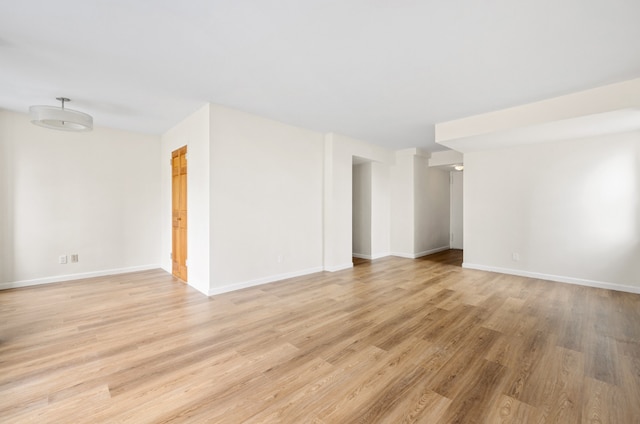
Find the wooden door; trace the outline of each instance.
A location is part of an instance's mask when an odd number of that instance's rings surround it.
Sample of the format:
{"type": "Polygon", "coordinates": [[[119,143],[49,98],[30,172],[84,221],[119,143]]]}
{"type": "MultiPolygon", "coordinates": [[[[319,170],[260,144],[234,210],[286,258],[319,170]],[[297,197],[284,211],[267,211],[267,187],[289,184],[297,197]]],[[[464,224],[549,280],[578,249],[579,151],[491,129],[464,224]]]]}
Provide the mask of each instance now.
{"type": "Polygon", "coordinates": [[[172,274],[185,282],[187,281],[187,178],[187,146],[185,146],[173,152],[171,161],[172,165],[172,274]]]}

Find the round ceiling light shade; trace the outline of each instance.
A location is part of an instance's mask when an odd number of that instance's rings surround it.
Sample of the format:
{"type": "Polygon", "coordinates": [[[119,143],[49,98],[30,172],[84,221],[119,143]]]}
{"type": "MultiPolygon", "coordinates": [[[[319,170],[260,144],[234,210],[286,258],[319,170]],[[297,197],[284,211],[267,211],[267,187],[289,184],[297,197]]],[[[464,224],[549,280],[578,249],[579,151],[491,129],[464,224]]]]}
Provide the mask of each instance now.
{"type": "Polygon", "coordinates": [[[48,106],[31,106],[29,109],[32,123],[39,126],[52,129],[68,131],[90,131],[93,127],[93,118],[89,115],[85,113],[65,108],[63,103],[71,101],[67,98],[60,97],[56,99],[62,102],[62,107],[48,106]]]}

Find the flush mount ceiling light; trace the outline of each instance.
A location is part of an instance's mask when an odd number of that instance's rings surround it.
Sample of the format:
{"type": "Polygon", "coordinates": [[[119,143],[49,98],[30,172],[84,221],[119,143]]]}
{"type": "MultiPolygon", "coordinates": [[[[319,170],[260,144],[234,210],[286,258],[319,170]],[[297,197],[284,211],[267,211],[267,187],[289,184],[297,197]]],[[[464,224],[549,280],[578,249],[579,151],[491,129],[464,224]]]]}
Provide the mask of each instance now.
{"type": "Polygon", "coordinates": [[[465,168],[464,167],[463,165],[458,165],[454,166],[454,169],[457,171],[461,171],[465,168]]]}
{"type": "Polygon", "coordinates": [[[40,106],[31,106],[29,109],[32,123],[39,126],[52,129],[70,131],[90,131],[93,127],[93,118],[89,115],[85,113],[69,109],[65,109],[65,103],[71,100],[62,96],[55,98],[61,102],[61,107],[38,105],[40,106]]]}

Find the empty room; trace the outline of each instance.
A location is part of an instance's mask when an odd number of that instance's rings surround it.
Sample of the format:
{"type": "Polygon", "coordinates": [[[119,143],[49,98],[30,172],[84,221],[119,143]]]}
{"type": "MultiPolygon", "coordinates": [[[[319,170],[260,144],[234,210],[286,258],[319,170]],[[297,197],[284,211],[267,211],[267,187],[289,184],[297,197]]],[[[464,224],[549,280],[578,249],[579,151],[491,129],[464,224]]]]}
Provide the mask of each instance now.
{"type": "Polygon", "coordinates": [[[265,0],[154,2],[31,1],[0,4],[0,423],[640,423],[640,49],[640,1],[562,0],[554,2],[284,1],[265,0]]]}

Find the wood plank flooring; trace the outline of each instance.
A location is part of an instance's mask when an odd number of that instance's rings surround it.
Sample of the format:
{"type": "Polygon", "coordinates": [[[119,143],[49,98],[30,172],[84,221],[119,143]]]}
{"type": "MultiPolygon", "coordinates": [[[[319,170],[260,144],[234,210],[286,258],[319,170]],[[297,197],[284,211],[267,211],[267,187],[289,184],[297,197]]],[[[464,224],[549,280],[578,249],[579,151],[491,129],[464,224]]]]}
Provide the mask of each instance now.
{"type": "Polygon", "coordinates": [[[460,268],[461,251],[449,251],[415,260],[390,257],[370,262],[361,260],[353,270],[320,273],[207,298],[160,270],[4,291],[0,292],[0,423],[159,423],[172,422],[221,423],[640,423],[640,296],[460,268]]]}

